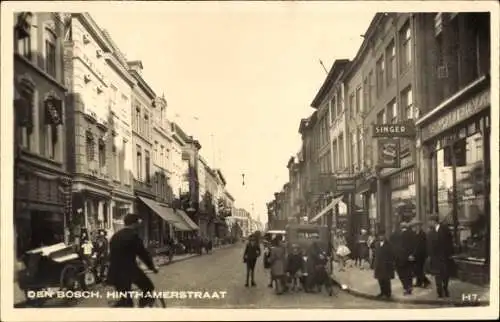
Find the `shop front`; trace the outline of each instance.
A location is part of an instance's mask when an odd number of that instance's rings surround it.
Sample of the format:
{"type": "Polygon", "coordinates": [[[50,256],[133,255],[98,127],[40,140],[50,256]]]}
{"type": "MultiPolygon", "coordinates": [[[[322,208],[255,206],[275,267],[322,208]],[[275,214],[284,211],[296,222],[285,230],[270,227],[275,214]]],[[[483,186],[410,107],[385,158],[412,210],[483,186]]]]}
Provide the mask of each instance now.
{"type": "Polygon", "coordinates": [[[416,197],[415,174],[415,168],[411,166],[391,176],[390,180],[391,192],[390,204],[391,208],[391,223],[392,231],[396,231],[402,222],[409,222],[416,217],[416,197]]]}
{"type": "Polygon", "coordinates": [[[167,205],[146,197],[138,196],[137,207],[138,211],[144,219],[144,225],[141,234],[148,248],[155,253],[159,253],[166,249],[169,237],[173,237],[175,231],[179,231],[183,232],[191,230],[184,220],[179,214],[179,210],[172,209],[167,205]]]}
{"type": "Polygon", "coordinates": [[[76,182],[73,187],[73,206],[71,222],[71,233],[72,239],[76,241],[76,238],[80,237],[82,231],[87,231],[91,239],[95,238],[99,230],[104,229],[107,233],[108,237],[112,235],[113,227],[111,200],[111,195],[110,188],[101,188],[90,186],[86,186],[76,182]]]}
{"type": "Polygon", "coordinates": [[[376,177],[370,173],[364,173],[357,178],[355,203],[358,215],[358,228],[356,232],[358,235],[361,229],[366,229],[369,233],[374,234],[376,231],[377,220],[376,222],[376,191],[377,187],[376,182],[376,177]]]}
{"type": "Polygon", "coordinates": [[[68,207],[68,192],[71,188],[70,180],[64,174],[45,171],[40,168],[31,167],[23,163],[16,164],[16,175],[14,213],[15,237],[16,256],[18,257],[28,250],[39,247],[43,245],[51,245],[68,240],[68,226],[70,210],[68,207]]]}
{"type": "Polygon", "coordinates": [[[424,118],[420,121],[421,133],[421,162],[424,166],[420,174],[426,187],[422,206],[427,214],[434,213],[439,214],[440,220],[452,229],[456,251],[454,258],[457,265],[459,278],[475,283],[482,284],[489,283],[490,223],[490,133],[491,119],[489,82],[484,78],[468,88],[445,106],[441,106],[432,118],[424,118]]]}

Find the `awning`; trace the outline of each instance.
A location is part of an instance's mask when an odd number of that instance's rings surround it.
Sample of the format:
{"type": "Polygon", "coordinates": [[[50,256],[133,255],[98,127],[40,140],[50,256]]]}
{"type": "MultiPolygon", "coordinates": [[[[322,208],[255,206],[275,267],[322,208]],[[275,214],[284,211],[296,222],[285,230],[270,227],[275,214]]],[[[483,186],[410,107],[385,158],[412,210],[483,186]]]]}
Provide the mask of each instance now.
{"type": "Polygon", "coordinates": [[[176,230],[181,231],[190,231],[194,230],[192,229],[183,221],[179,222],[174,222],[173,225],[174,226],[176,230]]]}
{"type": "Polygon", "coordinates": [[[342,195],[341,197],[336,198],[326,207],[318,214],[309,221],[311,222],[315,222],[330,210],[343,199],[342,195]]]}
{"type": "Polygon", "coordinates": [[[195,223],[189,217],[183,210],[177,209],[176,212],[176,214],[180,215],[184,222],[189,228],[188,230],[199,230],[199,226],[195,223]]]}
{"type": "Polygon", "coordinates": [[[154,200],[143,197],[137,197],[142,201],[152,210],[164,220],[171,224],[175,225],[175,223],[182,222],[182,219],[174,212],[172,208],[169,208],[165,206],[163,206],[154,200]]]}

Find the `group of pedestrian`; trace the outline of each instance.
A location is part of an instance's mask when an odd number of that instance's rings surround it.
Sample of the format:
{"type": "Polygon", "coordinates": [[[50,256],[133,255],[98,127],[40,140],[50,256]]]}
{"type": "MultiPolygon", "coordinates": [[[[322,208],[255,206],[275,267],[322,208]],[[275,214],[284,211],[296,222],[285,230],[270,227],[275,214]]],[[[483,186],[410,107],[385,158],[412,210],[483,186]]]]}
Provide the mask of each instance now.
{"type": "MultiPolygon", "coordinates": [[[[270,288],[275,288],[276,294],[280,295],[290,290],[303,290],[307,292],[312,292],[320,290],[323,285],[331,290],[332,285],[330,277],[326,270],[326,266],[328,262],[328,257],[325,252],[321,249],[317,243],[313,243],[304,255],[298,244],[291,245],[291,251],[288,253],[281,235],[277,235],[265,245],[263,260],[264,268],[269,270],[269,274],[270,280],[268,286],[270,288]]],[[[243,254],[243,261],[246,265],[246,278],[245,287],[256,286],[255,279],[255,270],[256,262],[261,253],[259,243],[254,236],[250,236],[248,243],[243,254]]]]}
{"type": "Polygon", "coordinates": [[[77,245],[77,251],[84,263],[93,269],[98,282],[105,277],[106,264],[108,259],[109,247],[108,248],[109,243],[107,237],[107,232],[103,229],[98,229],[92,237],[89,236],[87,230],[83,229],[80,234],[77,245]]]}
{"type": "Polygon", "coordinates": [[[377,240],[374,245],[374,277],[378,280],[380,288],[379,297],[390,298],[392,294],[391,289],[391,280],[395,278],[396,272],[403,287],[405,296],[412,295],[413,286],[427,288],[431,283],[426,276],[426,266],[429,273],[435,276],[436,289],[438,297],[449,297],[448,284],[452,266],[453,242],[451,232],[446,224],[440,222],[437,214],[429,217],[430,226],[428,232],[424,232],[421,221],[402,222],[399,229],[390,236],[386,235],[385,231],[379,231],[377,240]],[[413,278],[417,279],[414,286],[413,278]]]}

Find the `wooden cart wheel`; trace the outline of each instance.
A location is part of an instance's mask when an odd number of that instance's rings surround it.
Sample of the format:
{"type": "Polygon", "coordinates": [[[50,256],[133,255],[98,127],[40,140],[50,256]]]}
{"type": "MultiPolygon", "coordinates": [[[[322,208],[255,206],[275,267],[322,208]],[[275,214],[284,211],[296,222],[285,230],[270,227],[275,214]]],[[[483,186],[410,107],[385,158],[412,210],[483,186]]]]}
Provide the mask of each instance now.
{"type": "Polygon", "coordinates": [[[82,284],[80,280],[80,276],[79,276],[77,267],[73,265],[66,265],[63,269],[60,276],[60,288],[63,290],[78,290],[82,288],[82,284]]]}

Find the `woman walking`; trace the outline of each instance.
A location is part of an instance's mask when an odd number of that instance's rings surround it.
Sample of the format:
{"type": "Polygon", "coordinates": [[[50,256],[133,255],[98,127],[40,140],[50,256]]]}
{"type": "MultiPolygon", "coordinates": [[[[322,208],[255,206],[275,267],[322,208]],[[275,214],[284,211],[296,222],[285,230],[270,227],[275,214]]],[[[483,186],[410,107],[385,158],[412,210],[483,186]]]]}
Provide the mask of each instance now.
{"type": "Polygon", "coordinates": [[[244,263],[246,263],[246,280],[245,287],[249,287],[249,279],[251,279],[251,286],[256,286],[254,276],[254,272],[257,259],[261,253],[260,247],[256,241],[255,237],[251,236],[247,245],[244,252],[243,259],[244,263]]]}
{"type": "Polygon", "coordinates": [[[276,284],[276,292],[278,295],[283,294],[286,288],[285,277],[286,254],[285,249],[282,244],[282,235],[277,235],[273,241],[273,245],[270,256],[269,261],[271,265],[271,272],[272,278],[276,284]]]}
{"type": "Polygon", "coordinates": [[[351,253],[349,249],[346,245],[347,243],[345,238],[341,232],[337,237],[337,245],[336,254],[338,258],[339,262],[340,271],[345,271],[345,267],[347,258],[350,253],[351,253]]]}

